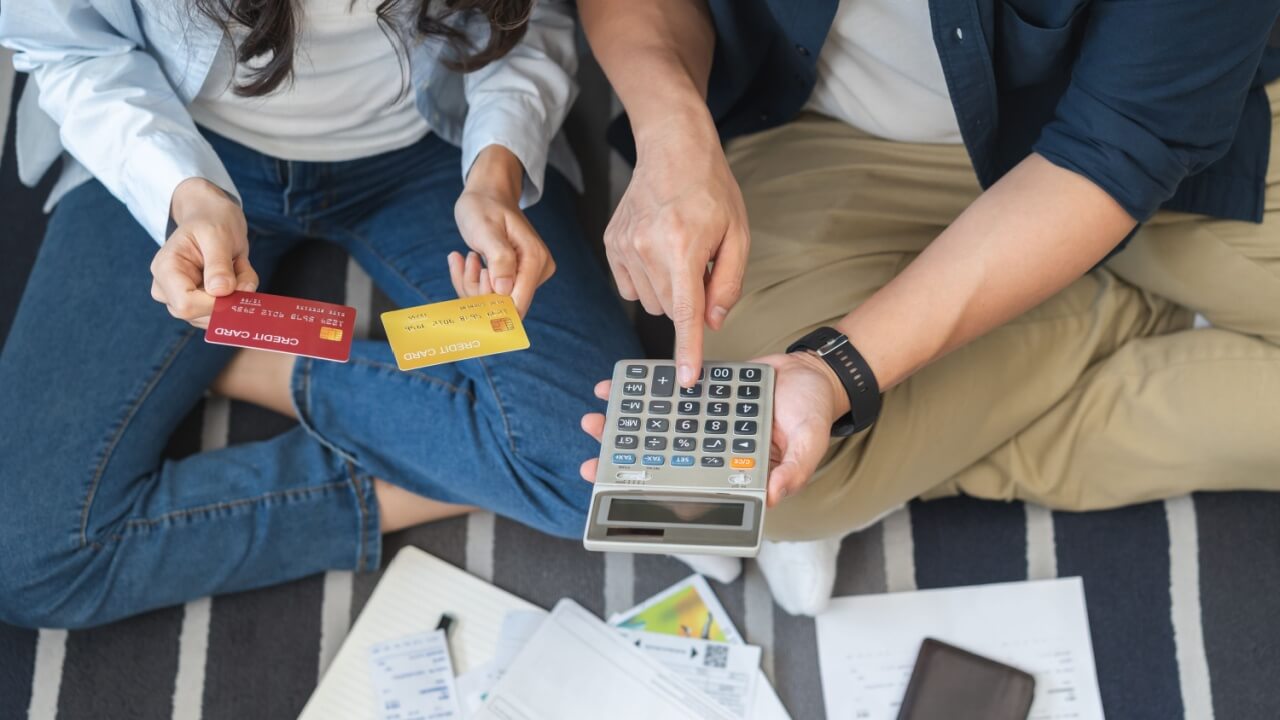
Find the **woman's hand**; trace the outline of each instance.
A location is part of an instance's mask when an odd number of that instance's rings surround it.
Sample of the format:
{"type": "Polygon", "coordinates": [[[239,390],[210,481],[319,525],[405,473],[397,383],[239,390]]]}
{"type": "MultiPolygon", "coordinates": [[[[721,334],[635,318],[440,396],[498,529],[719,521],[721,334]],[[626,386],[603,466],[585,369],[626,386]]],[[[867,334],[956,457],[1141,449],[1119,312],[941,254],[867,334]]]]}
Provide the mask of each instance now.
{"type": "Polygon", "coordinates": [[[190,178],[178,185],[171,202],[171,214],[178,227],[156,254],[150,266],[153,277],[152,298],[168,307],[170,314],[199,328],[206,328],[216,297],[225,296],[236,290],[254,291],[260,282],[248,259],[247,223],[241,208],[218,187],[201,178],[190,178]]]}
{"type": "Polygon", "coordinates": [[[545,245],[518,206],[523,184],[523,167],[517,157],[501,145],[490,145],[482,151],[468,174],[465,189],[455,205],[455,219],[464,240],[471,250],[465,258],[458,252],[449,253],[448,264],[452,282],[459,297],[497,293],[511,296],[521,316],[526,314],[536,289],[554,274],[555,263],[545,245]]]}

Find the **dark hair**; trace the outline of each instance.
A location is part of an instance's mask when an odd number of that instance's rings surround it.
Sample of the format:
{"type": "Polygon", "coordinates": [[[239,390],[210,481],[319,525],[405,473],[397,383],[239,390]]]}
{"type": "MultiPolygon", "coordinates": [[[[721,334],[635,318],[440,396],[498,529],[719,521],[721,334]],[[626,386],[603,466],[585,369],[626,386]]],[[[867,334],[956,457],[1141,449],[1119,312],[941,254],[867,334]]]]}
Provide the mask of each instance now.
{"type": "MultiPolygon", "coordinates": [[[[432,0],[382,0],[375,10],[379,23],[403,60],[405,55],[392,19],[405,1],[418,3],[412,30],[420,37],[441,36],[453,46],[453,56],[443,61],[452,69],[467,72],[481,68],[508,53],[524,36],[534,0],[442,0],[443,12],[436,17],[429,13],[432,0]],[[462,31],[446,22],[454,15],[479,15],[488,20],[490,33],[486,46],[476,49],[462,31]]],[[[253,70],[247,82],[235,86],[235,93],[244,96],[265,95],[275,90],[291,76],[297,43],[299,7],[304,0],[193,0],[198,11],[217,24],[230,39],[232,23],[249,29],[242,42],[233,46],[233,56],[238,64],[269,54],[271,59],[264,65],[253,70]]]]}

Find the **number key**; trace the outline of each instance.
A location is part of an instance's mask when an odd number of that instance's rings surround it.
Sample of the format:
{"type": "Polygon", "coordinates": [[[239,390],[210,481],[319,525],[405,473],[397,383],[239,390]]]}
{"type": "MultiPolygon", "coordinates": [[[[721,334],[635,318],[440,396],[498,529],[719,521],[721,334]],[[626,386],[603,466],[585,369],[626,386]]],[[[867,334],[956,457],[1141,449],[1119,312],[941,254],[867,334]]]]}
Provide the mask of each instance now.
{"type": "Polygon", "coordinates": [[[742,382],[751,382],[749,383],[759,382],[761,378],[761,368],[748,367],[750,368],[741,368],[739,371],[739,380],[742,382]]]}
{"type": "Polygon", "coordinates": [[[728,381],[732,379],[732,369],[727,367],[712,367],[710,374],[710,379],[717,381],[728,381]]]}
{"type": "Polygon", "coordinates": [[[758,404],[749,402],[741,402],[737,404],[736,415],[743,417],[756,417],[758,414],[758,404]]]}
{"type": "Polygon", "coordinates": [[[725,420],[711,419],[707,419],[705,426],[705,432],[709,434],[725,434],[727,430],[728,424],[725,420]]]}
{"type": "Polygon", "coordinates": [[[707,406],[707,414],[713,416],[724,416],[728,414],[729,408],[729,404],[725,402],[709,402],[707,406]]]}
{"type": "Polygon", "coordinates": [[[698,421],[694,419],[684,418],[676,420],[676,431],[680,433],[696,433],[698,428],[698,421]]]}
{"type": "Polygon", "coordinates": [[[734,435],[754,435],[757,430],[757,422],[749,420],[737,420],[734,424],[734,435]]]}
{"type": "Polygon", "coordinates": [[[700,403],[696,401],[689,401],[680,401],[678,405],[678,413],[681,415],[697,415],[700,410],[700,403]]]}
{"type": "Polygon", "coordinates": [[[708,392],[708,396],[714,398],[728,398],[730,395],[730,386],[723,384],[714,384],[709,386],[708,392]]]}
{"type": "Polygon", "coordinates": [[[738,398],[751,400],[760,398],[760,387],[755,385],[743,385],[738,387],[737,394],[738,398]]]}
{"type": "Polygon", "coordinates": [[[702,390],[702,384],[695,384],[694,386],[686,388],[682,387],[679,392],[680,396],[686,398],[696,398],[701,396],[702,390]]]}

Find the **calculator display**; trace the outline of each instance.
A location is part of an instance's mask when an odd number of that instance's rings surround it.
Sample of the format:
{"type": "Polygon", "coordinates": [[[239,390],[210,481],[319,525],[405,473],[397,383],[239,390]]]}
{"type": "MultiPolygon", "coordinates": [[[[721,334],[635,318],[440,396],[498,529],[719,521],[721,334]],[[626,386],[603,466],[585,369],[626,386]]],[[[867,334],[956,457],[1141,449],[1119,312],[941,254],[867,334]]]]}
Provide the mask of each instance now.
{"type": "Polygon", "coordinates": [[[652,501],[648,500],[614,498],[610,504],[608,520],[612,522],[646,522],[650,523],[712,525],[737,527],[743,524],[745,506],[741,503],[652,501]]]}

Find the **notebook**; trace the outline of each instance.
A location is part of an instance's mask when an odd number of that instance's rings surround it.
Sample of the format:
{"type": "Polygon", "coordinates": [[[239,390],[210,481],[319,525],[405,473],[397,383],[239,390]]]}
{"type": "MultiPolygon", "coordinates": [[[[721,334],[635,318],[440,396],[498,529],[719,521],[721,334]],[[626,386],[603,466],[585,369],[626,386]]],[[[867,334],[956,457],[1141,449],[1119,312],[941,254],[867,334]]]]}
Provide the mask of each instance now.
{"type": "Polygon", "coordinates": [[[450,613],[457,620],[450,632],[450,649],[455,672],[460,675],[494,656],[504,617],[512,610],[530,610],[546,614],[545,610],[483,581],[417,548],[405,547],[393,559],[317,688],[299,716],[300,720],[364,720],[373,718],[375,707],[369,669],[369,648],[372,644],[434,629],[441,613],[450,613]]]}

